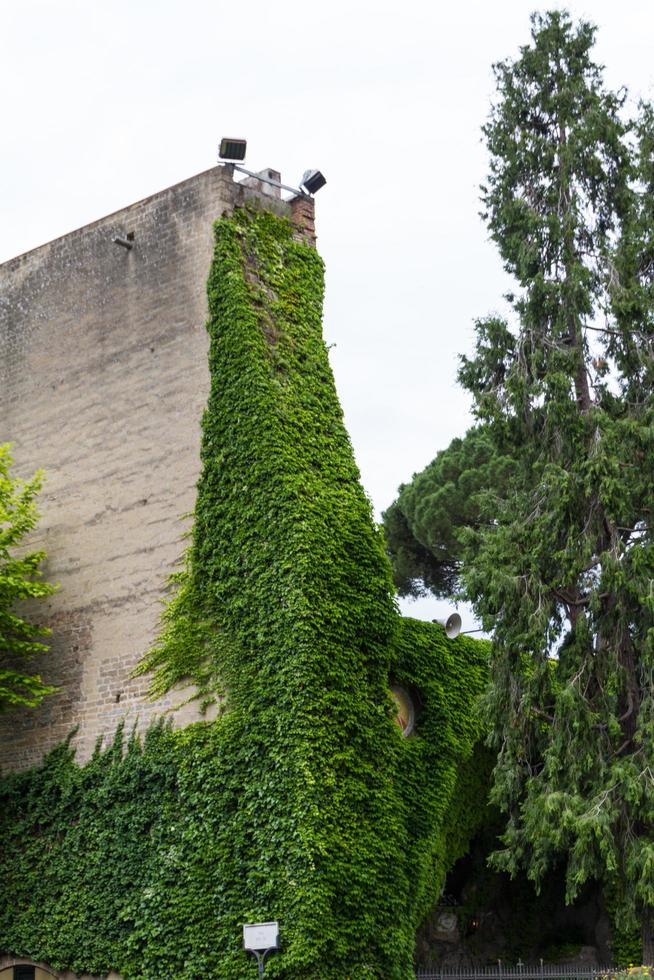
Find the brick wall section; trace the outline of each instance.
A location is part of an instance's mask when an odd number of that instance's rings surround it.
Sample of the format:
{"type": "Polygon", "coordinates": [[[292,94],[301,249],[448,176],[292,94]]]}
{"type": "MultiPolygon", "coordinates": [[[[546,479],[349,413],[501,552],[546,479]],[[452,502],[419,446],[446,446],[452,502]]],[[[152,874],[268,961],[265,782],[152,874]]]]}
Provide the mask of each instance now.
{"type": "Polygon", "coordinates": [[[297,229],[298,236],[311,245],[315,247],[316,242],[315,223],[315,211],[313,198],[306,197],[302,196],[293,198],[290,203],[291,211],[291,218],[297,229]]]}
{"type": "MultiPolygon", "coordinates": [[[[17,473],[26,476],[44,467],[47,481],[40,502],[42,521],[29,544],[48,551],[47,574],[61,589],[40,607],[39,618],[53,628],[50,652],[37,665],[45,679],[62,687],[37,710],[16,710],[0,718],[0,768],[18,769],[34,764],[77,725],[78,759],[87,759],[98,737],[110,738],[120,720],[141,725],[184,699],[181,694],[153,704],[144,699],[147,680],[130,680],[131,671],[154,638],[168,575],[183,552],[184,515],[193,510],[199,466],[200,420],[208,388],[205,284],[212,251],[212,222],[224,212],[248,200],[292,217],[293,206],[233,182],[231,168],[217,167],[0,266],[0,441],[12,441],[17,473]],[[134,234],[131,251],[113,243],[113,237],[134,234]]],[[[175,713],[178,724],[193,720],[195,708],[188,706],[175,713]]]]}

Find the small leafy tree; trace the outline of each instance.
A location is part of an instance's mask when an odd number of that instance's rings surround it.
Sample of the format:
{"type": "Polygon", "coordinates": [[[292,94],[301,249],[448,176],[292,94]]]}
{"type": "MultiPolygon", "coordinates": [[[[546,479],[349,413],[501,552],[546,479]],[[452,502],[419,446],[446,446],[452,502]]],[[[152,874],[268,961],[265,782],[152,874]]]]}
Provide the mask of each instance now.
{"type": "Polygon", "coordinates": [[[651,919],[654,906],[654,136],[653,111],[644,106],[635,124],[624,120],[624,95],[605,90],[601,70],[591,59],[595,28],[555,12],[532,17],[532,41],[516,59],[495,65],[498,97],[485,130],[491,168],[482,198],[489,231],[518,287],[510,323],[496,316],[478,322],[475,356],[461,359],[460,382],[471,392],[478,426],[447,449],[402,492],[386,519],[398,582],[405,591],[416,591],[420,579],[441,595],[454,578],[493,637],[492,681],[486,705],[497,757],[493,793],[507,817],[503,849],[494,855],[495,865],[512,873],[525,866],[535,883],[564,856],[567,862],[567,896],[571,902],[588,880],[603,880],[624,922],[640,917],[647,963],[653,960],[651,919]]]}
{"type": "Polygon", "coordinates": [[[19,615],[16,609],[21,600],[42,598],[54,592],[54,586],[41,580],[40,565],[45,556],[44,552],[22,553],[20,549],[25,537],[35,527],[38,517],[35,499],[41,485],[41,474],[37,473],[27,482],[11,476],[10,469],[13,462],[8,445],[0,445],[0,711],[18,705],[34,707],[48,694],[56,690],[43,682],[40,676],[25,671],[29,662],[35,656],[46,651],[47,647],[41,640],[50,632],[46,628],[33,625],[19,615]]]}

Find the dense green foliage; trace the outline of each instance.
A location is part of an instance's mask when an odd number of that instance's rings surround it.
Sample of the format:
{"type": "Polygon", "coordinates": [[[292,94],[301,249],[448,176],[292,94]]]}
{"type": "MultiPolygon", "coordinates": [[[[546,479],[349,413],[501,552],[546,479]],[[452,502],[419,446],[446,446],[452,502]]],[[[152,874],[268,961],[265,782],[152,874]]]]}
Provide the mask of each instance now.
{"type": "Polygon", "coordinates": [[[654,321],[652,199],[654,129],[652,109],[644,107],[636,124],[624,121],[624,97],[605,90],[600,68],[590,59],[595,29],[560,12],[533,17],[532,41],[515,60],[496,65],[498,97],[485,130],[491,169],[483,195],[486,221],[506,267],[517,282],[511,324],[496,317],[478,322],[476,355],[461,360],[460,381],[472,394],[478,428],[448,449],[402,493],[395,507],[405,520],[398,542],[390,522],[391,550],[404,549],[399,576],[405,583],[422,574],[425,559],[410,537],[437,562],[445,550],[465,596],[493,636],[493,683],[486,707],[498,755],[493,795],[508,817],[503,847],[494,860],[511,873],[524,866],[536,882],[562,857],[567,860],[567,896],[571,901],[588,880],[602,880],[614,898],[617,917],[625,924],[639,916],[646,925],[654,902],[654,547],[651,492],[654,485],[654,403],[652,386],[654,321]],[[482,445],[481,483],[471,472],[482,445]]]}
{"type": "Polygon", "coordinates": [[[449,644],[440,627],[401,619],[395,609],[390,567],[354,462],[321,335],[322,265],[314,250],[294,238],[291,224],[269,213],[247,210],[217,222],[214,260],[208,284],[211,388],[203,423],[202,463],[192,540],[159,640],[142,668],[154,672],[153,694],[192,679],[203,697],[223,697],[221,718],[174,733],[156,728],[141,747],[133,740],[124,756],[116,747],[79,770],[63,749],[38,770],[5,782],[0,807],[0,837],[6,844],[5,899],[12,907],[0,914],[0,946],[60,966],[97,973],[116,968],[128,980],[212,977],[239,980],[256,972],[240,946],[242,922],[279,919],[283,949],[267,962],[266,976],[300,980],[410,979],[415,929],[438,895],[448,864],[460,854],[484,806],[469,761],[479,724],[471,708],[486,679],[485,646],[463,637],[449,644]],[[394,720],[389,683],[394,680],[413,691],[418,708],[416,733],[405,740],[394,720]]]}
{"type": "MultiPolygon", "coordinates": [[[[395,745],[409,752],[400,770],[401,786],[394,800],[406,822],[403,854],[392,839],[385,842],[383,857],[389,864],[368,878],[361,861],[379,862],[375,840],[358,831],[358,841],[368,845],[360,860],[353,860],[348,836],[330,842],[333,876],[343,876],[337,898],[346,903],[341,924],[327,904],[330,877],[316,868],[294,881],[295,901],[286,909],[279,895],[279,882],[272,882],[280,833],[270,847],[264,837],[272,775],[265,787],[249,785],[246,767],[256,763],[259,745],[245,745],[241,731],[221,722],[196,725],[179,733],[155,726],[143,743],[131,737],[124,750],[120,733],[113,746],[83,767],[77,766],[68,745],[57,748],[39,769],[5,778],[0,785],[0,826],[4,901],[0,902],[0,941],[3,948],[48,963],[54,968],[102,974],[113,968],[126,978],[148,978],[212,976],[242,978],[256,973],[240,948],[239,922],[279,914],[286,953],[268,964],[271,977],[379,977],[412,976],[408,965],[398,966],[397,950],[375,951],[371,935],[378,925],[379,903],[370,890],[377,884],[387,890],[386,902],[396,904],[398,935],[411,951],[414,928],[434,903],[444,872],[463,851],[483,814],[486,767],[473,757],[457,771],[452,751],[468,752],[471,722],[464,711],[453,726],[448,719],[468,699],[466,670],[476,648],[471,642],[445,646],[427,624],[403,621],[396,656],[398,664],[407,652],[411,661],[397,674],[406,685],[416,676],[422,693],[419,737],[403,741],[394,730],[395,745]],[[313,934],[295,937],[295,958],[288,947],[296,917],[305,922],[304,903],[317,904],[313,934]],[[321,963],[310,950],[331,922],[331,939],[320,947],[321,963]],[[398,881],[409,874],[412,889],[398,893],[398,881]],[[443,671],[434,677],[435,659],[443,671]]],[[[366,820],[366,786],[359,787],[358,799],[343,798],[348,787],[334,783],[330,788],[335,804],[347,808],[343,818],[366,820]]]]}
{"type": "Polygon", "coordinates": [[[617,908],[608,893],[607,898],[607,909],[612,920],[611,945],[614,965],[621,967],[629,967],[643,962],[643,939],[641,929],[637,923],[620,924],[616,919],[617,908]]]}
{"type": "Polygon", "coordinates": [[[30,671],[30,664],[34,657],[47,651],[47,647],[41,640],[50,632],[27,621],[18,613],[17,604],[25,600],[42,598],[54,592],[54,586],[41,580],[40,566],[45,556],[44,552],[24,552],[24,538],[36,525],[38,518],[35,500],[41,485],[41,474],[37,473],[28,481],[21,481],[10,473],[12,461],[9,446],[0,444],[0,711],[15,705],[34,707],[55,689],[43,682],[40,676],[30,671]]]}
{"type": "Polygon", "coordinates": [[[167,729],[155,728],[148,734],[143,747],[132,737],[124,754],[122,732],[118,733],[111,750],[96,755],[84,768],[76,765],[69,745],[59,746],[38,769],[4,778],[0,784],[3,889],[0,904],[0,932],[2,948],[37,960],[46,959],[53,968],[106,974],[111,967],[128,965],[130,936],[143,894],[147,893],[154,860],[170,861],[173,820],[180,813],[177,792],[178,767],[173,736],[167,729]]]}

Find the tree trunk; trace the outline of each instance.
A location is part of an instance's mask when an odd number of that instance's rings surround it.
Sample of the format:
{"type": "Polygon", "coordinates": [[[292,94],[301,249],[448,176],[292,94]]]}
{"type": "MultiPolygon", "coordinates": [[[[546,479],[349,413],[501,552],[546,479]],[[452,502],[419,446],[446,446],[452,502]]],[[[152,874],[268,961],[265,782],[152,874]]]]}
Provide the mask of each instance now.
{"type": "Polygon", "coordinates": [[[653,916],[654,910],[650,908],[646,908],[643,912],[641,922],[642,949],[643,947],[642,958],[643,965],[651,966],[654,965],[654,925],[653,916]]]}

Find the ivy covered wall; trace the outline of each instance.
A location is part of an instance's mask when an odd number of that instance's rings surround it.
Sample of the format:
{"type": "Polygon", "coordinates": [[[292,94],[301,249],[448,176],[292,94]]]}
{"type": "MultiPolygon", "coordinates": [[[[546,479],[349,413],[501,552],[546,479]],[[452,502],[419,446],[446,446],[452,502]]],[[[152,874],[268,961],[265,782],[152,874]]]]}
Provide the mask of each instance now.
{"type": "Polygon", "coordinates": [[[191,547],[166,616],[161,640],[143,662],[157,693],[191,677],[205,699],[223,698],[220,718],[179,732],[156,726],[144,739],[116,743],[81,769],[63,745],[37,770],[5,779],[0,786],[3,893],[0,908],[0,949],[95,975],[115,969],[127,980],[215,977],[237,980],[257,973],[241,949],[242,922],[279,919],[282,950],[267,963],[266,975],[291,980],[410,979],[415,929],[438,895],[446,868],[464,849],[476,818],[474,766],[468,761],[478,730],[471,706],[485,679],[485,646],[463,637],[448,643],[440,627],[399,618],[388,562],[353,460],[321,334],[322,264],[314,249],[294,239],[291,224],[265,211],[240,210],[216,223],[215,257],[208,282],[211,390],[203,422],[202,464],[191,547]],[[410,690],[417,706],[416,734],[404,739],[393,719],[390,682],[410,690]]]}

